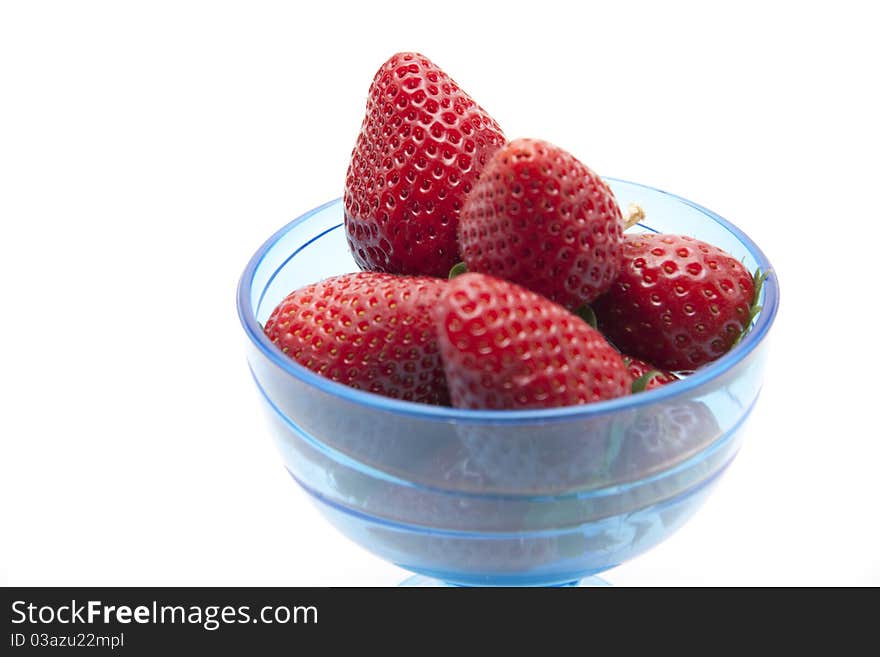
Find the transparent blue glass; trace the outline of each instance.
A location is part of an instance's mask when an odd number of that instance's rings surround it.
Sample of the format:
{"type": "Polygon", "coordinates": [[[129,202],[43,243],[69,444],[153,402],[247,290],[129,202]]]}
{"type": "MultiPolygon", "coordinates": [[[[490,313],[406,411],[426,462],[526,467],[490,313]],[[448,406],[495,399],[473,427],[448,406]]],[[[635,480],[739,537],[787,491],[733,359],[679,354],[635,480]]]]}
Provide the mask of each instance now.
{"type": "MultiPolygon", "coordinates": [[[[276,305],[293,289],[330,276],[357,270],[346,243],[341,202],[336,200],[306,213],[277,232],[255,254],[244,271],[238,290],[238,312],[247,337],[247,358],[285,467],[332,524],[354,541],[380,557],[419,574],[460,585],[555,585],[572,583],[615,566],[653,547],[680,527],[704,501],[739,450],[745,422],[760,393],[768,334],[778,307],[777,278],[772,272],[762,289],[762,309],[753,328],[733,351],[682,381],[644,393],[590,405],[531,411],[467,411],[398,401],[345,387],[312,373],[283,355],[264,335],[260,328],[276,305]]],[[[687,234],[722,247],[751,269],[771,269],[762,251],[740,230],[712,212],[679,197],[641,185],[612,179],[610,183],[622,208],[635,201],[645,209],[646,219],[637,230],[687,234]]]]}

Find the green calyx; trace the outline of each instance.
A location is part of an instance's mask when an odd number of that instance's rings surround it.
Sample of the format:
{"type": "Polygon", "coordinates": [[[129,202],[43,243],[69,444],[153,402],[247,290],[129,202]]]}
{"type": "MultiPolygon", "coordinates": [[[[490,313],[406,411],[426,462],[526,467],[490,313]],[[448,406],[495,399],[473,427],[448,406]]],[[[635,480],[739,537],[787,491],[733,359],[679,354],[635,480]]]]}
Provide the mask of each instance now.
{"type": "Polygon", "coordinates": [[[463,262],[459,262],[452,267],[448,275],[448,279],[450,280],[458,276],[467,272],[467,265],[463,262]]]}
{"type": "Polygon", "coordinates": [[[769,276],[772,270],[763,271],[758,267],[753,274],[753,281],[754,293],[750,305],[748,322],[744,329],[734,342],[732,346],[736,346],[751,329],[753,325],[754,320],[762,309],[762,306],[758,304],[764,283],[769,276]]]}
{"type": "Polygon", "coordinates": [[[597,318],[592,308],[587,304],[583,304],[575,309],[574,313],[592,327],[592,328],[597,329],[597,318]]]}
{"type": "Polygon", "coordinates": [[[608,480],[611,476],[613,467],[620,455],[626,435],[624,423],[621,418],[617,417],[612,422],[611,431],[607,445],[602,467],[602,480],[608,480]]]}
{"type": "Polygon", "coordinates": [[[633,381],[631,390],[633,394],[645,391],[650,381],[656,376],[662,375],[660,371],[654,370],[650,370],[633,381]]]}
{"type": "Polygon", "coordinates": [[[769,276],[771,271],[762,272],[760,268],[757,268],[753,276],[754,290],[753,298],[750,307],[750,322],[755,318],[762,308],[758,303],[764,283],[769,276]]]}

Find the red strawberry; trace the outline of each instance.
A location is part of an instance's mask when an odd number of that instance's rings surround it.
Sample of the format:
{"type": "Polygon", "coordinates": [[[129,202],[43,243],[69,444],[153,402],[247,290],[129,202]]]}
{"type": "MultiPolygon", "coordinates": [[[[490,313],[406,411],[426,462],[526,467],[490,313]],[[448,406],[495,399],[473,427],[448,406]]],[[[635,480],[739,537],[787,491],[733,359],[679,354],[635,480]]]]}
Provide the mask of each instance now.
{"type": "Polygon", "coordinates": [[[438,338],[453,406],[477,409],[523,409],[574,405],[618,397],[630,393],[631,379],[620,356],[595,329],[560,306],[533,292],[506,281],[478,273],[466,273],[455,278],[447,284],[435,311],[438,328],[438,338]]]}
{"type": "Polygon", "coordinates": [[[446,74],[424,56],[417,53],[400,53],[391,57],[377,72],[369,91],[365,117],[353,151],[346,178],[344,198],[344,215],[348,241],[355,260],[362,269],[394,273],[445,276],[458,258],[456,230],[464,197],[471,189],[486,161],[506,140],[497,123],[446,74]]]}
{"type": "Polygon", "coordinates": [[[642,360],[623,355],[623,359],[633,380],[633,392],[639,392],[656,388],[666,384],[679,380],[678,377],[668,371],[660,370],[642,360]]]}
{"type": "MultiPolygon", "coordinates": [[[[708,406],[702,402],[691,400],[673,399],[661,405],[653,405],[639,410],[634,417],[628,418],[621,450],[616,459],[613,468],[616,476],[624,479],[642,478],[651,473],[670,468],[715,441],[722,433],[718,420],[708,406]]],[[[650,495],[662,494],[662,490],[647,487],[640,492],[650,495]]]]}
{"type": "Polygon", "coordinates": [[[622,233],[621,212],[610,189],[598,176],[567,152],[546,142],[529,139],[516,139],[497,151],[486,166],[465,203],[459,223],[459,246],[468,271],[482,272],[517,283],[571,309],[591,301],[608,288],[620,270],[622,233]]]}
{"type": "Polygon", "coordinates": [[[304,366],[330,379],[356,388],[399,399],[443,405],[448,399],[435,330],[430,311],[436,304],[445,283],[439,279],[422,277],[403,277],[367,272],[337,276],[299,289],[286,297],[275,309],[266,323],[264,333],[286,354],[304,366]]]}
{"type": "Polygon", "coordinates": [[[624,237],[622,272],[609,291],[593,303],[600,330],[623,352],[669,370],[690,370],[718,358],[730,349],[750,323],[753,316],[756,285],[752,276],[741,263],[721,249],[691,237],[665,234],[632,234],[624,237]]]}

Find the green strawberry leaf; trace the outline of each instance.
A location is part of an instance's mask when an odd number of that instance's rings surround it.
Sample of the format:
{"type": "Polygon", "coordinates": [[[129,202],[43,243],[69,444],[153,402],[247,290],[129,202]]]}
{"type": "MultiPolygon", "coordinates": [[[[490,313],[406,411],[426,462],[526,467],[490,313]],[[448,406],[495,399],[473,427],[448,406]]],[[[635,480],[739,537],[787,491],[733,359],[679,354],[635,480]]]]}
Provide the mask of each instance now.
{"type": "Polygon", "coordinates": [[[661,375],[661,372],[654,370],[650,370],[632,382],[632,392],[633,394],[645,391],[649,382],[653,377],[661,375]]]}
{"type": "Polygon", "coordinates": [[[758,302],[763,288],[763,284],[769,276],[772,270],[768,270],[763,273],[759,266],[755,271],[753,275],[753,281],[754,291],[749,310],[749,316],[748,323],[744,329],[734,342],[732,346],[736,346],[751,329],[755,319],[762,309],[758,302]]]}
{"type": "Polygon", "coordinates": [[[590,546],[588,541],[582,533],[575,532],[562,534],[557,540],[557,548],[560,555],[564,558],[571,559],[578,558],[588,551],[590,546]]]}
{"type": "Polygon", "coordinates": [[[463,262],[459,262],[452,267],[449,273],[448,278],[450,280],[462,274],[467,272],[467,265],[463,262]]]}
{"type": "Polygon", "coordinates": [[[592,309],[588,304],[583,304],[575,309],[574,313],[592,327],[592,328],[597,329],[597,318],[594,311],[592,309]]]}
{"type": "Polygon", "coordinates": [[[621,452],[625,438],[626,431],[621,418],[616,418],[612,422],[609,439],[606,448],[600,476],[602,481],[607,481],[611,479],[613,468],[621,452]]]}
{"type": "Polygon", "coordinates": [[[752,302],[750,308],[750,319],[754,319],[756,315],[760,312],[761,308],[758,303],[763,287],[764,283],[772,271],[768,270],[763,273],[759,267],[753,275],[754,291],[752,302]]]}

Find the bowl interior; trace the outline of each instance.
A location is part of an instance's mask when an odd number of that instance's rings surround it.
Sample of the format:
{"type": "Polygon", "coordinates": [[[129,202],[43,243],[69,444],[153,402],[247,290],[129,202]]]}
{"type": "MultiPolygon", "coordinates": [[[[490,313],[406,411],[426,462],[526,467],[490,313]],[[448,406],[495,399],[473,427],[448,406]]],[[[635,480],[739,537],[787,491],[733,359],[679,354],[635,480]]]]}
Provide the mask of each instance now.
{"type": "MultiPolygon", "coordinates": [[[[342,532],[382,557],[410,569],[460,583],[550,583],[566,581],[603,570],[639,554],[672,533],[696,509],[737,452],[743,424],[760,390],[764,335],[772,322],[778,298],[773,276],[764,287],[764,308],[755,326],[736,349],[684,381],[644,393],[590,405],[532,411],[470,411],[413,404],[350,389],[312,373],[279,352],[259,330],[279,302],[293,289],[328,277],[358,270],[346,242],[341,201],[335,200],[308,213],[278,231],[254,256],[241,279],[238,302],[240,316],[250,339],[249,365],[266,405],[274,435],[287,469],[342,532]]],[[[648,217],[636,230],[687,234],[722,247],[751,270],[770,267],[759,248],[732,225],[702,207],[658,190],[620,180],[609,181],[621,207],[638,202],[648,217]]]]}

